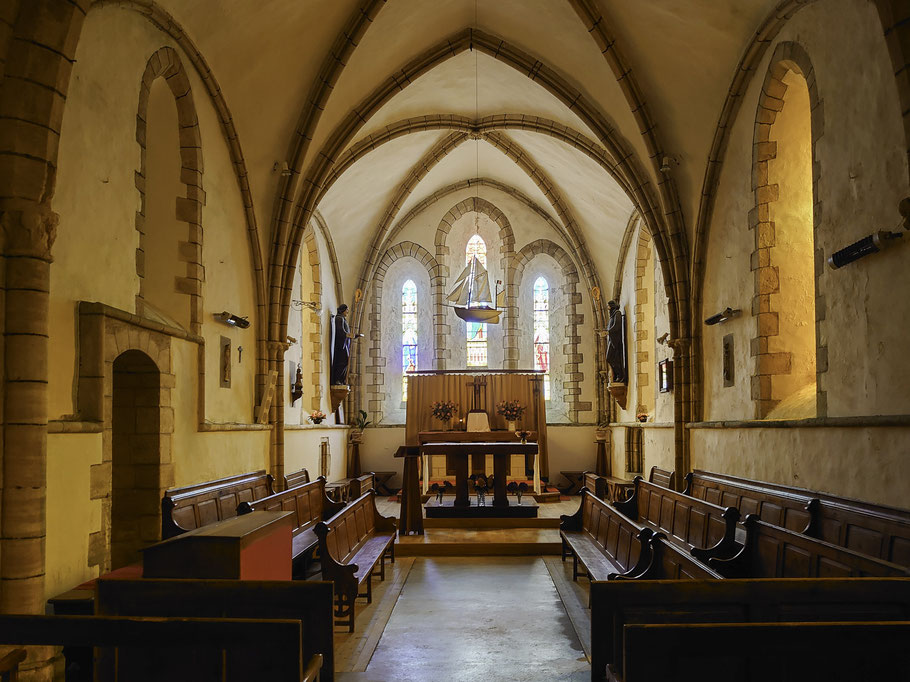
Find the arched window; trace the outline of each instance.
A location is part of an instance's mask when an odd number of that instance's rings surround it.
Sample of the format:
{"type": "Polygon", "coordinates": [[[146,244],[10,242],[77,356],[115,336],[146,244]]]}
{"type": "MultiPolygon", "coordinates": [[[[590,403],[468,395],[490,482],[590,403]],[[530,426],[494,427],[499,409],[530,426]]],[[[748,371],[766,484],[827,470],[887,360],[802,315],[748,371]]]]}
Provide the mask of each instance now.
{"type": "Polygon", "coordinates": [[[402,401],[407,401],[407,390],[408,372],[418,370],[418,354],[417,350],[418,338],[417,293],[417,288],[414,282],[409,279],[403,285],[401,295],[402,337],[402,401]]]}
{"type": "MultiPolygon", "coordinates": [[[[467,367],[484,367],[488,366],[487,343],[487,323],[466,322],[467,340],[467,367]]],[[[485,268],[487,263],[486,256],[487,251],[485,241],[477,233],[467,242],[465,263],[469,264],[475,255],[479,261],[485,268]]]]}
{"type": "Polygon", "coordinates": [[[541,276],[535,281],[533,289],[533,299],[534,369],[544,371],[544,390],[545,400],[550,400],[549,347],[550,334],[549,329],[549,287],[545,278],[541,276]]]}

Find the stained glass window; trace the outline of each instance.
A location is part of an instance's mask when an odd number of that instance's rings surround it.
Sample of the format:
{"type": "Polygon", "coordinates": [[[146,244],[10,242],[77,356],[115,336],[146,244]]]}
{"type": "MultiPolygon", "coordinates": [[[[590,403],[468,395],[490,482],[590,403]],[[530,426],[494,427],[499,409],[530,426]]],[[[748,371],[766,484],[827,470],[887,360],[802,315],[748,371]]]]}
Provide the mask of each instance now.
{"type": "Polygon", "coordinates": [[[417,370],[418,364],[418,354],[417,350],[418,338],[417,303],[417,287],[411,279],[403,284],[401,298],[402,326],[402,401],[407,401],[407,390],[408,372],[417,370]]]}
{"type": "Polygon", "coordinates": [[[534,369],[545,371],[544,378],[544,388],[545,400],[550,400],[549,323],[549,287],[545,278],[540,277],[534,282],[533,293],[534,369]]]}
{"type": "MultiPolygon", "coordinates": [[[[466,322],[467,340],[467,367],[488,367],[487,344],[487,323],[466,322]]],[[[465,265],[471,262],[472,257],[476,256],[482,265],[486,268],[487,261],[486,257],[487,251],[484,240],[476,233],[467,243],[465,265]]]]}

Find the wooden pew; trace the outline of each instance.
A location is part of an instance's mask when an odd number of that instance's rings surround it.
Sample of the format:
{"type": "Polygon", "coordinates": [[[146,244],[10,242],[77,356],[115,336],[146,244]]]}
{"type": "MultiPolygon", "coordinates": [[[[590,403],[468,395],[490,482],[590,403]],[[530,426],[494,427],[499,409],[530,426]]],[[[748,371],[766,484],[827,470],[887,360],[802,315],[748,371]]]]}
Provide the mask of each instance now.
{"type": "Polygon", "coordinates": [[[193,618],[153,619],[123,617],[75,616],[0,615],[0,645],[45,645],[87,647],[115,647],[117,654],[106,658],[95,679],[105,682],[160,682],[164,680],[221,680],[236,682],[265,679],[275,682],[302,682],[301,620],[270,620],[193,618]]]}
{"type": "Polygon", "coordinates": [[[18,682],[19,664],[23,662],[27,656],[27,652],[23,649],[14,649],[0,659],[0,682],[18,682]]]}
{"type": "Polygon", "coordinates": [[[630,518],[658,533],[663,533],[669,542],[676,543],[703,561],[711,557],[728,557],[737,552],[742,546],[736,542],[736,526],[740,513],[733,507],[724,508],[643,480],[639,475],[635,480],[632,496],[627,501],[614,503],[615,507],[630,518]]]}
{"type": "Polygon", "coordinates": [[[333,581],[335,588],[335,616],[340,619],[337,624],[348,624],[350,633],[354,631],[355,599],[359,596],[366,597],[369,604],[372,600],[371,577],[378,563],[380,579],[384,580],[385,572],[384,557],[388,554],[394,564],[394,544],[396,532],[396,518],[381,516],[375,507],[375,490],[370,490],[349,504],[340,512],[327,521],[319,522],[315,529],[319,542],[323,579],[333,581]],[[362,595],[358,588],[365,583],[367,591],[362,595]]]}
{"type": "MultiPolygon", "coordinates": [[[[633,482],[626,479],[600,475],[586,470],[583,474],[584,487],[587,487],[597,498],[611,502],[618,502],[625,501],[633,486],[633,482]]],[[[675,489],[675,472],[670,472],[652,465],[648,480],[663,487],[675,489]]]]}
{"type": "Polygon", "coordinates": [[[628,625],[624,631],[624,655],[627,661],[624,682],[751,682],[757,680],[773,680],[777,682],[803,682],[807,680],[824,680],[828,682],[880,682],[884,680],[906,680],[910,659],[910,622],[904,622],[756,623],[669,624],[628,625]]]}
{"type": "Polygon", "coordinates": [[[591,613],[592,679],[604,680],[608,664],[616,679],[623,679],[623,630],[628,624],[671,623],[808,621],[851,620],[910,620],[910,580],[895,578],[846,579],[803,579],[664,581],[592,582],[590,591],[591,613]]]}
{"type": "Polygon", "coordinates": [[[333,621],[332,610],[333,592],[331,583],[312,581],[254,581],[142,579],[138,580],[99,580],[97,584],[96,614],[104,616],[159,617],[168,618],[190,616],[197,617],[295,620],[301,622],[301,638],[298,644],[305,661],[320,655],[322,661],[321,680],[331,682],[334,678],[333,621]]]}
{"type": "Polygon", "coordinates": [[[335,502],[325,495],[325,477],[319,477],[316,481],[292,487],[282,492],[251,502],[241,502],[237,509],[238,516],[260,510],[295,511],[295,526],[293,531],[292,548],[293,569],[295,577],[303,577],[308,558],[318,545],[319,541],[314,529],[318,522],[329,518],[343,509],[344,503],[335,502]]]}
{"type": "Polygon", "coordinates": [[[726,558],[710,558],[708,564],[727,577],[780,578],[910,576],[910,568],[904,567],[872,557],[761,521],[756,515],[748,515],[745,520],[745,541],[741,549],[733,556],[726,558]]]}
{"type": "Polygon", "coordinates": [[[573,579],[577,580],[579,563],[584,568],[585,574],[592,580],[668,579],[723,578],[720,574],[673,543],[667,542],[663,533],[654,533],[651,529],[638,525],[609,505],[593,496],[588,490],[583,488],[580,508],[573,516],[561,516],[560,534],[563,541],[563,561],[570,552],[573,557],[573,579]]]}
{"type": "Polygon", "coordinates": [[[904,566],[910,566],[910,511],[879,505],[789,486],[746,479],[728,475],[696,470],[686,476],[686,494],[723,505],[736,506],[744,517],[749,514],[757,514],[762,521],[807,534],[833,544],[904,566]]]}
{"type": "Polygon", "coordinates": [[[648,543],[653,531],[636,524],[608,504],[597,497],[587,488],[582,488],[580,506],[575,515],[561,515],[560,534],[562,542],[562,561],[570,554],[573,560],[573,581],[578,579],[580,564],[590,580],[607,580],[616,575],[635,577],[647,571],[651,562],[651,549],[648,543]]]}
{"type": "Polygon", "coordinates": [[[239,504],[244,501],[253,501],[274,494],[272,476],[261,470],[257,472],[248,473],[166,491],[162,501],[162,539],[167,539],[214,522],[234,517],[239,504]]]}
{"type": "Polygon", "coordinates": [[[285,490],[310,482],[310,477],[307,469],[304,468],[298,471],[289,473],[284,476],[285,490]]]}
{"type": "Polygon", "coordinates": [[[674,472],[661,469],[655,466],[652,466],[650,471],[648,481],[672,490],[675,490],[676,477],[674,472]]]}

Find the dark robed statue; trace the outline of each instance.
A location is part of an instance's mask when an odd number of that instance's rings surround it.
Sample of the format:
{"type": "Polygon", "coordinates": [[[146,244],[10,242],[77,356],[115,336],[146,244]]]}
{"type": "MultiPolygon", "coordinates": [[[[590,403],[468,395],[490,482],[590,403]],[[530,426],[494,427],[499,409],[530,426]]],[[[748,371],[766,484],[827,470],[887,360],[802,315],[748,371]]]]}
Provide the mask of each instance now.
{"type": "Polygon", "coordinates": [[[334,322],[334,339],[332,356],[330,385],[346,385],[350,353],[351,339],[360,338],[363,334],[352,335],[347,321],[348,307],[345,303],[338,307],[334,322]]]}
{"type": "Polygon", "coordinates": [[[607,328],[607,347],[606,358],[612,373],[612,381],[618,383],[626,383],[625,350],[624,345],[625,341],[624,336],[623,314],[615,301],[611,300],[608,304],[610,317],[607,328]]]}

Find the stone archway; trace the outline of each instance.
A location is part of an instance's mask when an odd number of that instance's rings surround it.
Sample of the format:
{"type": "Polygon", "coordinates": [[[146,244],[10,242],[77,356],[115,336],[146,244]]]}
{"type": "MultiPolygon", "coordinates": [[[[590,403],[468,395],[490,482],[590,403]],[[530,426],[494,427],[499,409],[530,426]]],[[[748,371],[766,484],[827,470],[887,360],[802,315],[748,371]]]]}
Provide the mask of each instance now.
{"type": "Polygon", "coordinates": [[[149,356],[139,350],[127,350],[113,361],[112,403],[111,567],[115,569],[141,561],[140,549],[159,540],[161,535],[160,502],[161,497],[160,472],[161,461],[160,442],[160,372],[149,356]]]}

